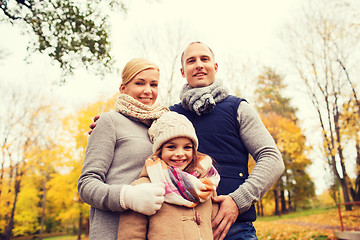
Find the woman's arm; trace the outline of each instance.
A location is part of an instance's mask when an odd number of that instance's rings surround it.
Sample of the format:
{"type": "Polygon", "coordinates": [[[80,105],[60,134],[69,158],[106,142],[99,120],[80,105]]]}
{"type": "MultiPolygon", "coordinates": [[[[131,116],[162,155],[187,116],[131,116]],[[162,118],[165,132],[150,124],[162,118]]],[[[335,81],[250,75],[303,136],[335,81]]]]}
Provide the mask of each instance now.
{"type": "Polygon", "coordinates": [[[103,210],[117,211],[121,211],[125,210],[120,206],[120,192],[123,186],[120,183],[111,185],[106,183],[106,175],[112,163],[116,141],[116,134],[114,122],[113,122],[109,114],[103,114],[101,118],[97,122],[97,126],[94,130],[89,138],[83,167],[78,182],[78,189],[81,199],[90,205],[103,210]]]}
{"type": "MultiPolygon", "coordinates": [[[[130,210],[123,212],[120,216],[119,223],[118,236],[117,240],[143,240],[147,239],[147,235],[148,227],[149,217],[143,214],[130,210]]],[[[133,185],[145,183],[150,183],[149,179],[145,178],[141,178],[132,183],[132,185],[133,185]]]]}
{"type": "MultiPolygon", "coordinates": [[[[162,183],[152,184],[154,183],[148,183],[136,186],[131,186],[123,183],[129,180],[131,181],[135,175],[136,165],[132,165],[132,169],[123,169],[123,173],[114,174],[118,168],[124,168],[125,162],[119,162],[118,157],[124,155],[120,152],[114,158],[114,152],[118,149],[122,148],[122,145],[117,144],[117,139],[126,138],[126,136],[117,136],[117,129],[119,124],[123,124],[117,117],[121,115],[111,115],[115,113],[106,113],[101,116],[96,127],[90,137],[87,146],[84,164],[78,183],[78,189],[81,199],[85,202],[96,208],[107,211],[123,211],[129,208],[135,211],[148,215],[152,215],[159,209],[164,200],[165,189],[162,183]],[[113,184],[109,184],[110,181],[109,172],[113,172],[111,180],[113,184]]],[[[125,149],[122,151],[129,153],[133,149],[125,149]]],[[[129,159],[133,161],[141,161],[141,159],[129,159]]],[[[138,152],[142,149],[136,149],[138,152]]]]}

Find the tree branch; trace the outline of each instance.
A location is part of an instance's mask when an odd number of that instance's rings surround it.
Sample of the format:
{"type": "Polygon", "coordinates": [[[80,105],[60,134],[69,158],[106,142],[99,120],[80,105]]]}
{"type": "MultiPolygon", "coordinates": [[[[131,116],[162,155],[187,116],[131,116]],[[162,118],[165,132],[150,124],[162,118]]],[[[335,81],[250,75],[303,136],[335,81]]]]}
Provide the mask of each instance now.
{"type": "Polygon", "coordinates": [[[16,17],[16,16],[9,13],[8,10],[8,9],[5,2],[2,2],[0,5],[1,10],[2,10],[7,17],[13,20],[17,20],[22,18],[20,17],[16,17]]]}

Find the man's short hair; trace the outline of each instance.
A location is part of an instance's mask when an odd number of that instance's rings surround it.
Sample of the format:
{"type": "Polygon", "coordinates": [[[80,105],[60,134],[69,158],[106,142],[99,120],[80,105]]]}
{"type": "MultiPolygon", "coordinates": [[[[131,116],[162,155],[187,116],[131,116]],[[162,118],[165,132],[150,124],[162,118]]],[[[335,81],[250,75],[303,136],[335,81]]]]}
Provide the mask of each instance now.
{"type": "Polygon", "coordinates": [[[214,59],[215,59],[215,57],[214,53],[211,48],[202,42],[198,41],[193,41],[195,42],[191,42],[185,49],[182,53],[181,56],[181,64],[182,68],[184,66],[183,63],[183,59],[185,50],[190,46],[194,44],[201,44],[205,46],[209,49],[212,54],[214,59]]]}

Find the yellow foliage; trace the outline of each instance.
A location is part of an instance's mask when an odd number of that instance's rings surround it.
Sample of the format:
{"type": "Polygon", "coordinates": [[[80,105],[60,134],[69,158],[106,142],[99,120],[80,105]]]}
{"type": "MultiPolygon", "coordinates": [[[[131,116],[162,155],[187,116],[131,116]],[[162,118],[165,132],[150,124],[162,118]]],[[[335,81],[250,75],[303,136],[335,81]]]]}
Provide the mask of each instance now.
{"type": "Polygon", "coordinates": [[[273,113],[269,113],[261,116],[262,121],[274,139],[281,153],[285,155],[289,156],[292,162],[308,164],[311,162],[303,155],[305,150],[305,138],[302,133],[301,129],[296,125],[292,119],[285,118],[280,115],[273,113]]]}
{"type": "Polygon", "coordinates": [[[359,107],[353,98],[350,102],[345,103],[343,106],[343,111],[341,112],[340,119],[341,132],[343,137],[343,140],[358,139],[360,138],[360,111],[359,107]]]}
{"type": "MultiPolygon", "coordinates": [[[[22,180],[18,176],[17,180],[21,180],[21,186],[15,212],[13,235],[32,235],[39,231],[39,227],[42,208],[42,198],[46,187],[46,198],[45,221],[53,221],[58,220],[62,223],[60,229],[71,229],[78,226],[78,221],[81,213],[84,218],[87,218],[89,213],[89,206],[83,203],[80,199],[77,190],[77,183],[81,170],[87,143],[89,126],[94,116],[113,109],[117,95],[111,98],[102,100],[87,106],[75,114],[68,116],[61,120],[63,129],[59,135],[49,137],[45,135],[40,137],[43,144],[33,143],[31,137],[22,153],[24,160],[19,165],[23,171],[22,180]]],[[[10,169],[5,167],[3,179],[1,183],[0,210],[0,232],[4,232],[4,228],[7,224],[7,220],[11,210],[14,199],[14,177],[10,180],[10,169]]],[[[35,132],[32,136],[38,136],[35,132]]]]}
{"type": "Polygon", "coordinates": [[[38,204],[40,200],[39,195],[39,191],[37,188],[36,183],[34,183],[30,177],[26,177],[23,182],[22,189],[18,196],[17,206],[16,207],[16,211],[14,219],[15,219],[15,226],[13,230],[13,234],[14,236],[31,234],[39,230],[39,224],[38,219],[40,215],[40,209],[38,208],[38,204]]]}
{"type": "Polygon", "coordinates": [[[331,196],[329,190],[327,190],[325,191],[317,197],[319,201],[321,206],[327,206],[331,207],[335,206],[335,204],[334,200],[331,196]]]}
{"type": "Polygon", "coordinates": [[[89,207],[80,200],[77,190],[77,181],[80,175],[85,154],[88,136],[89,125],[92,121],[93,117],[107,111],[114,109],[114,105],[117,95],[114,95],[113,97],[107,100],[101,100],[84,108],[79,110],[76,114],[67,116],[63,122],[63,127],[66,133],[67,133],[71,136],[66,145],[63,146],[61,155],[66,159],[66,165],[62,165],[66,171],[59,172],[51,174],[51,179],[48,183],[48,191],[47,198],[50,205],[55,209],[52,214],[55,219],[60,220],[63,225],[72,225],[77,224],[81,211],[84,218],[88,216],[89,207]]]}
{"type": "Polygon", "coordinates": [[[9,204],[11,204],[13,200],[13,196],[12,185],[14,184],[9,183],[8,171],[5,171],[5,175],[2,184],[2,189],[0,201],[0,229],[4,229],[5,223],[4,215],[5,216],[9,214],[11,209],[9,204]]]}
{"type": "Polygon", "coordinates": [[[330,154],[331,152],[331,156],[335,156],[337,153],[338,152],[336,148],[332,148],[330,154]]]}
{"type": "Polygon", "coordinates": [[[70,115],[65,118],[64,123],[64,129],[70,133],[76,142],[76,149],[85,149],[87,144],[88,132],[90,130],[89,125],[92,121],[93,117],[100,114],[104,112],[110,111],[114,109],[114,105],[118,94],[117,94],[107,100],[103,101],[101,100],[93,104],[89,105],[82,109],[74,115],[70,115]]]}

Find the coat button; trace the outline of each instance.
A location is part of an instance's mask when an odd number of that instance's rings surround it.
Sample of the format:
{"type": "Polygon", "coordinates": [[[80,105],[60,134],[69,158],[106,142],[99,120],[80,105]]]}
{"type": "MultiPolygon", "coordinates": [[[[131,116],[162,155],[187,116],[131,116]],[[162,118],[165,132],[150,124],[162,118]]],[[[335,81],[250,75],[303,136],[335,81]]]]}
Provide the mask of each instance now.
{"type": "Polygon", "coordinates": [[[199,214],[195,209],[195,223],[196,221],[197,225],[200,225],[201,221],[200,223],[200,218],[199,214]]]}
{"type": "Polygon", "coordinates": [[[240,172],[239,175],[241,177],[243,177],[243,173],[240,172]]]}

